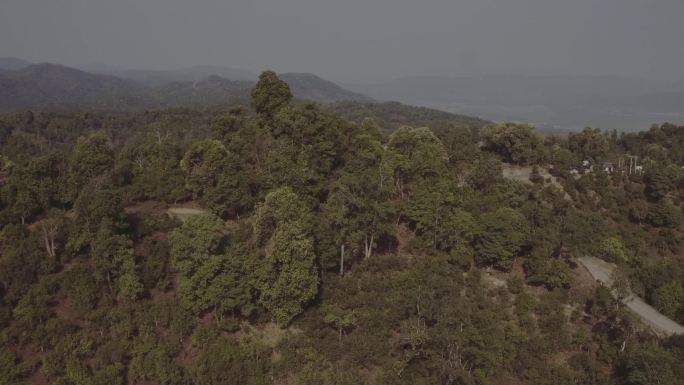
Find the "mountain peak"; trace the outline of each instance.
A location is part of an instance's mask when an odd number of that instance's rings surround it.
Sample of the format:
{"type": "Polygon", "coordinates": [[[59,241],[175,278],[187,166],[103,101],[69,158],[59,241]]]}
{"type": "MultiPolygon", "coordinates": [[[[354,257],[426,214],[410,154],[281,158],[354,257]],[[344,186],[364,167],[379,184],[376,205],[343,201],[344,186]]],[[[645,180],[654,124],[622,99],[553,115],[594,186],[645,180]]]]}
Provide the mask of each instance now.
{"type": "Polygon", "coordinates": [[[350,101],[365,102],[373,102],[373,99],[365,95],[353,92],[343,88],[337,84],[311,73],[291,73],[286,73],[277,75],[290,86],[292,92],[295,97],[302,99],[316,100],[322,102],[350,101]]]}

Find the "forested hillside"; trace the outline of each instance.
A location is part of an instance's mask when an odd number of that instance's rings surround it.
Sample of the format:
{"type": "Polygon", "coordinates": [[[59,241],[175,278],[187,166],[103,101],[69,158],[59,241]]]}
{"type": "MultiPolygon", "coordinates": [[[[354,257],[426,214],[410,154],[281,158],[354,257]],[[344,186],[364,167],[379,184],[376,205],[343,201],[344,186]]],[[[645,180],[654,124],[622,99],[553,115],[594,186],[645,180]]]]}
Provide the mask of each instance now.
{"type": "Polygon", "coordinates": [[[290,384],[317,385],[388,384],[539,385],[680,384],[684,374],[684,336],[658,336],[620,304],[620,295],[633,292],[676,321],[684,324],[684,128],[666,124],[639,133],[619,134],[590,128],[562,137],[537,135],[532,127],[518,124],[491,124],[477,119],[395,104],[342,103],[325,106],[294,100],[290,87],[273,72],[264,72],[249,93],[249,102],[219,107],[188,107],[141,111],[23,112],[0,114],[0,384],[290,384]],[[575,258],[588,254],[619,265],[614,288],[598,286],[575,258]]]}

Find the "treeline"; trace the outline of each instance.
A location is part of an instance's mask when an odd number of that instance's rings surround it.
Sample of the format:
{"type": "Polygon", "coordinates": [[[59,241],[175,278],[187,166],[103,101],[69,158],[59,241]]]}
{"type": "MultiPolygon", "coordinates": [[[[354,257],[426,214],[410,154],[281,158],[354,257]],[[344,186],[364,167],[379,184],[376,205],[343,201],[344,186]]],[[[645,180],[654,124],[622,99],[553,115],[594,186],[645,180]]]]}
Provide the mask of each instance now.
{"type": "MultiPolygon", "coordinates": [[[[62,384],[131,384],[146,381],[163,384],[259,384],[293,381],[304,384],[498,384],[519,383],[542,384],[675,384],[682,375],[683,339],[659,341],[626,315],[606,289],[583,293],[574,286],[577,276],[571,255],[592,254],[619,264],[631,278],[633,289],[674,319],[684,320],[684,262],[681,258],[684,130],[665,124],[645,133],[620,135],[589,129],[564,137],[539,137],[529,125],[509,124],[482,126],[482,121],[450,122],[440,114],[434,128],[393,127],[383,119],[358,119],[368,112],[347,111],[357,125],[313,104],[293,102],[289,87],[272,72],[264,72],[252,92],[251,105],[211,109],[181,109],[130,114],[5,114],[0,125],[0,248],[0,280],[2,284],[0,382],[43,381],[62,384]],[[144,209],[150,201],[166,203],[196,202],[207,211],[181,222],[168,216],[164,209],[144,209]],[[642,156],[644,173],[605,172],[602,165],[628,154],[642,156]],[[502,177],[502,162],[532,168],[529,184],[502,177]],[[492,284],[489,269],[506,272],[507,281],[492,284]],[[539,174],[551,164],[554,181],[539,174]]],[[[433,113],[413,110],[410,119],[422,121],[433,113]]],[[[366,108],[391,116],[396,106],[366,108]]]]}

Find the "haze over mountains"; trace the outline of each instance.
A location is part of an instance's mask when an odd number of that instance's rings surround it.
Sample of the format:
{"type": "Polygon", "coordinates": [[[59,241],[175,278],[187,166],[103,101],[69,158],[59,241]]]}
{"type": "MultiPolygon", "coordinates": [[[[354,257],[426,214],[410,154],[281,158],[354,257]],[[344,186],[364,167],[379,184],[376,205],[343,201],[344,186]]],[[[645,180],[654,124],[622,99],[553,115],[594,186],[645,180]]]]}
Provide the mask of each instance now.
{"type": "MultiPolygon", "coordinates": [[[[229,102],[236,99],[246,99],[258,76],[248,71],[220,67],[202,66],[173,71],[117,69],[103,66],[89,68],[91,72],[50,63],[33,64],[17,59],[0,59],[0,111],[15,111],[25,109],[62,109],[89,108],[107,110],[123,110],[185,106],[211,105],[229,102]]],[[[289,83],[295,98],[325,103],[341,101],[372,102],[371,98],[347,90],[331,82],[311,74],[286,73],[281,76],[289,83]]]]}
{"type": "Polygon", "coordinates": [[[209,76],[214,75],[231,80],[242,81],[253,81],[257,78],[257,74],[248,70],[231,68],[218,66],[196,66],[175,70],[155,70],[125,69],[104,65],[93,64],[91,65],[79,66],[79,69],[88,72],[115,76],[134,80],[146,85],[154,87],[166,84],[172,82],[194,82],[202,80],[209,76]]]}
{"type": "Polygon", "coordinates": [[[451,112],[478,116],[495,121],[521,121],[530,123],[544,130],[576,130],[588,126],[606,129],[631,130],[641,129],[660,122],[684,123],[684,82],[670,83],[615,76],[537,76],[515,75],[481,75],[471,76],[447,77],[443,76],[407,77],[381,83],[347,86],[355,91],[363,93],[378,100],[390,99],[413,105],[427,106],[451,112]]]}
{"type": "MultiPolygon", "coordinates": [[[[285,73],[280,76],[289,84],[296,98],[325,103],[348,101],[369,103],[375,101],[397,101],[495,121],[525,121],[547,131],[575,130],[590,126],[606,129],[637,130],[660,122],[684,123],[684,82],[666,82],[614,76],[536,76],[517,75],[439,76],[405,77],[378,83],[351,84],[344,87],[309,73],[285,73]]],[[[215,66],[197,66],[174,70],[148,70],[119,68],[105,65],[90,65],[74,68],[51,64],[33,64],[18,58],[0,58],[0,111],[11,111],[29,108],[60,109],[79,107],[120,110],[220,104],[247,97],[257,77],[256,73],[243,69],[215,66]]]]}

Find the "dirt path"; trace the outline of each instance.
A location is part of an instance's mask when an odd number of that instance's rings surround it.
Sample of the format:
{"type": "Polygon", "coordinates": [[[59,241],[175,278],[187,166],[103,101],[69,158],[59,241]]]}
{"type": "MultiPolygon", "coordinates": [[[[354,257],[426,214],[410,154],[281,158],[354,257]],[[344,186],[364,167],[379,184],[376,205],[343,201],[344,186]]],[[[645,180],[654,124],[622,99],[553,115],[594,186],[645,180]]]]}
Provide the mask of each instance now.
{"type": "MultiPolygon", "coordinates": [[[[653,329],[660,334],[670,335],[675,334],[684,334],[684,326],[681,325],[662,314],[638,297],[631,295],[622,301],[630,310],[636,314],[648,325],[653,329]]],[[[594,257],[582,257],[577,259],[589,272],[596,280],[607,286],[611,286],[611,276],[616,266],[594,257]]]]}
{"type": "MultiPolygon", "coordinates": [[[[523,183],[530,184],[534,183],[530,179],[532,174],[533,166],[520,166],[504,163],[502,163],[502,174],[505,179],[515,180],[523,183]]],[[[541,177],[546,181],[550,181],[551,184],[563,191],[564,191],[564,187],[560,183],[557,178],[551,175],[546,167],[539,167],[538,170],[541,177]]],[[[566,192],[563,197],[567,200],[571,200],[571,198],[566,192]]]]}
{"type": "Polygon", "coordinates": [[[208,211],[196,208],[184,207],[173,207],[168,209],[168,213],[184,222],[190,217],[194,215],[201,214],[208,211]]]}

